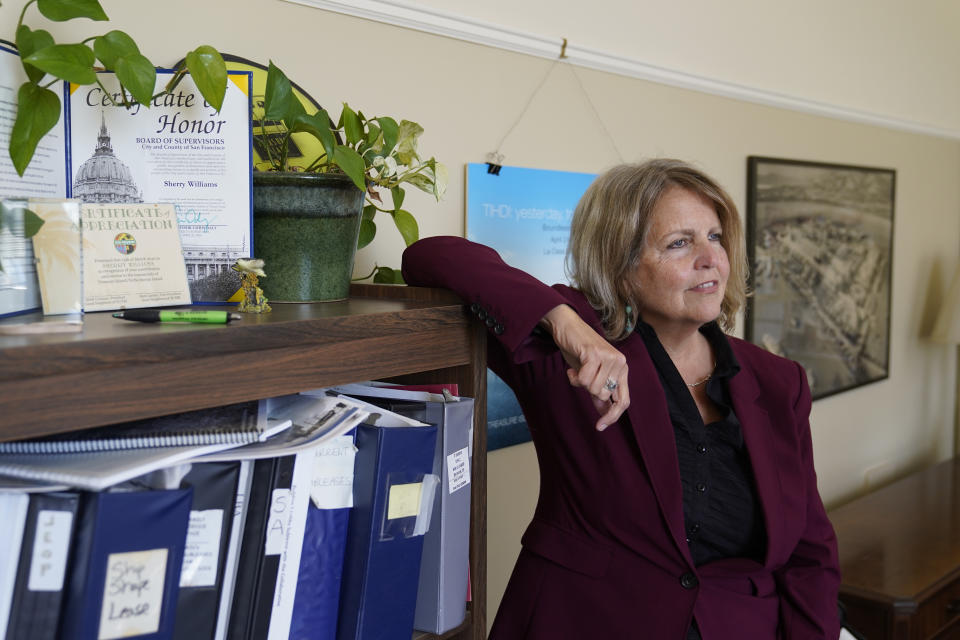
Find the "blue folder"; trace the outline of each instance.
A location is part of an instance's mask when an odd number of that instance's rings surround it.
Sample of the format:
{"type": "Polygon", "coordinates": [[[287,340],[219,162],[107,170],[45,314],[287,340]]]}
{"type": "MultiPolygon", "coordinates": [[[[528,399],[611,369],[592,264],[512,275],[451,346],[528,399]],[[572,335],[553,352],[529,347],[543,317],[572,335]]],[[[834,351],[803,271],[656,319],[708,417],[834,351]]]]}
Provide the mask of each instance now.
{"type": "MultiPolygon", "coordinates": [[[[332,640],[336,639],[339,599],[341,587],[350,508],[318,508],[311,500],[307,513],[298,578],[289,635],[290,640],[332,640]]],[[[354,442],[356,432],[353,428],[345,437],[354,442]]]]}
{"type": "Polygon", "coordinates": [[[84,494],[72,550],[74,561],[69,573],[61,637],[65,640],[96,640],[100,637],[127,637],[166,640],[172,637],[182,561],[192,499],[192,488],[166,491],[142,491],[84,494]],[[133,628],[148,628],[148,632],[117,636],[121,624],[133,628]]]}
{"type": "MultiPolygon", "coordinates": [[[[407,502],[411,490],[431,475],[437,434],[436,426],[379,426],[359,425],[356,439],[357,450],[354,479],[354,506],[350,513],[337,636],[338,640],[394,640],[411,637],[412,631],[423,542],[422,516],[411,511],[407,502]]],[[[420,506],[426,505],[428,515],[433,502],[424,500],[420,506]]]]}

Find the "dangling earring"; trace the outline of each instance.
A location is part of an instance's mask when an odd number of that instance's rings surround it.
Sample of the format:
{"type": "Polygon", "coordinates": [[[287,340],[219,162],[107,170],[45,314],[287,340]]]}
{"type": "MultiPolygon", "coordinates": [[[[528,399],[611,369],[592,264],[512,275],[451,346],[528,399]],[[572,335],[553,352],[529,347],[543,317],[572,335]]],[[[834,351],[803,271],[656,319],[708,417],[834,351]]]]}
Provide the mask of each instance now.
{"type": "Polygon", "coordinates": [[[626,332],[632,332],[634,327],[632,315],[632,306],[628,304],[625,308],[625,312],[627,317],[626,322],[626,332]]]}

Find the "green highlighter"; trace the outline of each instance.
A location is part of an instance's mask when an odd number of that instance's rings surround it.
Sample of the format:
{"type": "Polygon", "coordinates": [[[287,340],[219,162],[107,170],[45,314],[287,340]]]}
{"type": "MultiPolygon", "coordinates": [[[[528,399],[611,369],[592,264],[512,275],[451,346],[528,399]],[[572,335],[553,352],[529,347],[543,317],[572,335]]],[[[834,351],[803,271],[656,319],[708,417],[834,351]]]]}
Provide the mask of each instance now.
{"type": "Polygon", "coordinates": [[[239,320],[243,317],[239,314],[216,310],[169,310],[147,309],[136,309],[117,312],[112,314],[113,318],[142,322],[153,323],[157,322],[168,323],[172,322],[189,323],[224,324],[234,320],[239,320]]]}

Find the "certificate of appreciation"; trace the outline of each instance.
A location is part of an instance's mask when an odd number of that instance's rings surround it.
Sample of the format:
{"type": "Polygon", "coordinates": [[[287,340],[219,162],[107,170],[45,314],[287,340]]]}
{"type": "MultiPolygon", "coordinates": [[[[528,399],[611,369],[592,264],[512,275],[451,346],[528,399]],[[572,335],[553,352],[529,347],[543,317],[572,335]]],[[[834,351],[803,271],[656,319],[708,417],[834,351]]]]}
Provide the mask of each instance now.
{"type": "Polygon", "coordinates": [[[83,251],[83,306],[85,311],[93,311],[187,304],[191,302],[175,207],[171,204],[111,203],[107,204],[84,204],[81,208],[81,220],[83,251]]]}

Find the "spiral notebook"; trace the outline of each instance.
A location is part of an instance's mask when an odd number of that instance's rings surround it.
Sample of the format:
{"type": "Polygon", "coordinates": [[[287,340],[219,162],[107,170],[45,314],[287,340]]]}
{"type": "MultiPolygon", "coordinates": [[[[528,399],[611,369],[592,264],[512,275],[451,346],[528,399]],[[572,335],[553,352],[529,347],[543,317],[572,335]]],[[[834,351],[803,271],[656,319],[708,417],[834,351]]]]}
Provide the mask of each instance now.
{"type": "Polygon", "coordinates": [[[0,442],[0,454],[47,454],[93,452],[165,447],[185,447],[220,444],[242,445],[265,440],[289,425],[269,424],[258,408],[259,400],[240,403],[84,430],[17,441],[0,442]]]}

